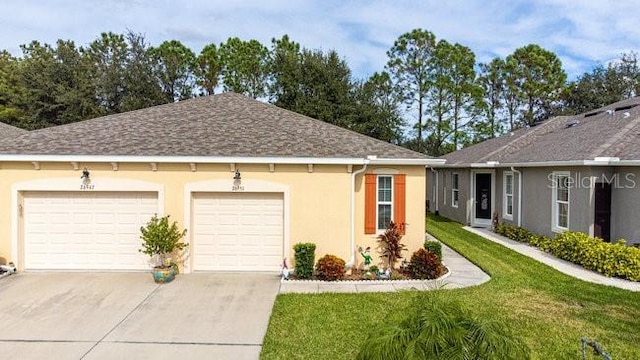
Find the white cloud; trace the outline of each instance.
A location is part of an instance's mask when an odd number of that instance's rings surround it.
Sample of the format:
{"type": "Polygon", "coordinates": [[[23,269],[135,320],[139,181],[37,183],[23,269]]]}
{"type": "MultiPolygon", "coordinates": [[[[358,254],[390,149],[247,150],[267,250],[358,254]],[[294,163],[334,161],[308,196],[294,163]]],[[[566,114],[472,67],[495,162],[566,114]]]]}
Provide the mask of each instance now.
{"type": "Polygon", "coordinates": [[[147,1],[114,0],[86,1],[61,0],[48,2],[23,0],[4,4],[0,19],[0,48],[19,55],[19,45],[35,39],[52,44],[58,38],[71,39],[80,45],[86,44],[105,31],[121,33],[128,29],[146,34],[147,40],[156,45],[169,38],[180,40],[197,52],[208,43],[220,43],[232,36],[257,39],[269,47],[271,38],[286,34],[307,48],[334,49],[348,61],[356,76],[362,77],[382,69],[386,61],[386,52],[401,34],[419,27],[433,32],[438,38],[467,45],[476,53],[478,61],[488,61],[495,56],[506,56],[517,48],[530,43],[536,43],[558,54],[571,78],[591,69],[593,65],[618,57],[620,53],[640,49],[640,29],[634,16],[637,6],[634,1],[501,0],[497,1],[324,1],[229,1],[186,0],[179,2],[167,0],[147,1]]]}

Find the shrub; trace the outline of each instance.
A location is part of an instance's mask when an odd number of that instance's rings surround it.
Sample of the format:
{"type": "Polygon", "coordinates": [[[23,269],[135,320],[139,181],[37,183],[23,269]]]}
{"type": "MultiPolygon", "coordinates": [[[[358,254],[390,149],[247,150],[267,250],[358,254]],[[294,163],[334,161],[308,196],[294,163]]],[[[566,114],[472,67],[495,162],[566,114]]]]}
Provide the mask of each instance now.
{"type": "Polygon", "coordinates": [[[435,253],[422,249],[418,249],[412,256],[407,269],[412,278],[419,279],[436,279],[444,273],[444,268],[440,260],[435,253]]]}
{"type": "Polygon", "coordinates": [[[172,267],[174,263],[170,257],[175,256],[177,251],[183,250],[189,245],[181,241],[187,233],[186,229],[180,230],[176,221],[169,223],[169,215],[159,217],[155,214],[146,225],[140,228],[142,244],[142,246],[138,251],[149,256],[156,261],[156,267],[172,267]]]}
{"type": "Polygon", "coordinates": [[[434,253],[438,258],[438,259],[442,260],[442,246],[440,242],[439,241],[425,240],[424,244],[424,248],[428,251],[434,253]]]}
{"type": "Polygon", "coordinates": [[[527,230],[503,223],[495,227],[495,232],[513,240],[524,242],[537,247],[541,250],[552,254],[557,257],[580,265],[587,269],[598,272],[606,276],[620,277],[634,281],[640,281],[640,248],[626,246],[624,239],[614,243],[608,243],[599,238],[589,237],[586,233],[568,231],[558,234],[554,239],[544,236],[539,236],[527,230]]]}
{"type": "Polygon", "coordinates": [[[303,279],[309,279],[312,277],[315,260],[315,253],[316,245],[313,243],[298,243],[294,245],[295,259],[295,272],[298,278],[303,279]]]}
{"type": "Polygon", "coordinates": [[[530,351],[526,345],[514,336],[508,323],[494,320],[489,321],[477,317],[458,302],[437,292],[428,292],[418,296],[412,305],[406,318],[400,321],[386,322],[373,329],[355,359],[504,359],[530,359],[530,351]]]}
{"type": "Polygon", "coordinates": [[[387,260],[388,267],[392,269],[395,267],[395,263],[402,257],[402,252],[407,250],[406,246],[401,242],[402,236],[399,225],[391,221],[384,233],[378,236],[378,241],[381,252],[381,256],[387,260]]]}
{"type": "Polygon", "coordinates": [[[319,259],[316,265],[316,275],[320,280],[335,281],[343,278],[346,272],[345,265],[345,261],[336,256],[332,255],[326,255],[319,259]]]}
{"type": "Polygon", "coordinates": [[[379,268],[375,265],[373,265],[369,267],[369,271],[372,273],[377,275],[379,272],[379,268]]]}

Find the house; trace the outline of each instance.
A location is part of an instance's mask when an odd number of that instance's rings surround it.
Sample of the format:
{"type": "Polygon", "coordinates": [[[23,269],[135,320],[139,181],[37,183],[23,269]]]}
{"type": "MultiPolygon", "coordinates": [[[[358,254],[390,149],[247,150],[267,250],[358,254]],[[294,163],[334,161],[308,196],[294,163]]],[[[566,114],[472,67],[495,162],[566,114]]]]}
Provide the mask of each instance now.
{"type": "Polygon", "coordinates": [[[19,270],[66,269],[95,270],[139,270],[148,268],[147,260],[140,252],[139,229],[156,213],[169,215],[187,230],[188,257],[184,264],[184,271],[278,271],[284,257],[293,258],[293,243],[312,242],[317,244],[316,256],[332,253],[353,264],[359,257],[354,250],[359,246],[375,246],[377,236],[391,220],[406,224],[405,241],[412,251],[421,246],[424,239],[425,166],[444,162],[234,93],[224,93],[25,133],[0,140],[0,255],[17,264],[19,270]]]}
{"type": "Polygon", "coordinates": [[[26,130],[14,127],[1,122],[0,123],[0,139],[4,138],[8,138],[21,135],[27,132],[26,130]]]}
{"type": "Polygon", "coordinates": [[[428,169],[427,194],[430,209],[446,217],[474,226],[486,227],[491,225],[494,214],[502,221],[510,222],[539,234],[550,236],[566,230],[579,231],[611,241],[623,238],[628,240],[628,244],[640,242],[640,108],[640,97],[635,97],[579,115],[554,117],[529,128],[524,128],[443,156],[446,165],[432,166],[428,169]]]}

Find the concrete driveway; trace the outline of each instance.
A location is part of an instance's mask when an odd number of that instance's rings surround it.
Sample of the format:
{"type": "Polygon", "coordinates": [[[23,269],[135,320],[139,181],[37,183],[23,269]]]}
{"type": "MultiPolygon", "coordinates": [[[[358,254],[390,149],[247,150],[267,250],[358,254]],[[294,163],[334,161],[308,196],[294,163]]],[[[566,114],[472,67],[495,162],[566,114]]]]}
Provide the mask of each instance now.
{"type": "Polygon", "coordinates": [[[173,283],[156,285],[148,273],[26,273],[10,276],[0,281],[0,346],[4,359],[116,359],[120,358],[133,359],[258,359],[273,304],[280,284],[277,274],[256,274],[216,273],[179,275],[173,283]]]}

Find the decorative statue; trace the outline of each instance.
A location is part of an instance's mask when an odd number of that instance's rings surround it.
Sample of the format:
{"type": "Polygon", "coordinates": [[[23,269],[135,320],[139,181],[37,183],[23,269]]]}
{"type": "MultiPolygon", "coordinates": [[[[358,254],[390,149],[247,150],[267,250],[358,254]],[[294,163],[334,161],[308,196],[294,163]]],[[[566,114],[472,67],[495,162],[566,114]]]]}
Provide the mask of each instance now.
{"type": "Polygon", "coordinates": [[[282,268],[282,275],[285,280],[288,280],[291,272],[291,269],[288,268],[287,262],[287,258],[285,258],[283,259],[282,268]]]}
{"type": "Polygon", "coordinates": [[[361,246],[358,249],[360,253],[364,260],[364,269],[367,270],[368,270],[372,260],[372,256],[370,254],[370,247],[366,247],[366,248],[363,253],[361,246]]]}

